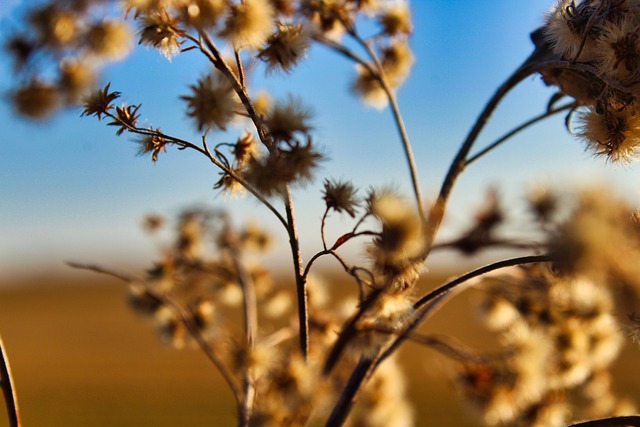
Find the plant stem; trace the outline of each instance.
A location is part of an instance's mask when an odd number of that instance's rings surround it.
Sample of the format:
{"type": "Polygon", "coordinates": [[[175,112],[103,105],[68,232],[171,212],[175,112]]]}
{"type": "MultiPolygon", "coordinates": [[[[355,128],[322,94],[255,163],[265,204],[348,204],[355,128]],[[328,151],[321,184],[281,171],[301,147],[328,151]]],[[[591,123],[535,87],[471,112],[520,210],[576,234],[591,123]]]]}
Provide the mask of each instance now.
{"type": "Polygon", "coordinates": [[[521,131],[542,120],[560,112],[568,110],[576,105],[574,101],[570,103],[562,106],[545,112],[523,123],[510,131],[474,155],[469,157],[465,162],[466,166],[468,166],[501,144],[521,131]]]}
{"type": "MultiPolygon", "coordinates": [[[[229,248],[236,275],[243,292],[243,311],[245,335],[247,346],[253,351],[257,335],[258,321],[257,302],[254,283],[241,262],[241,256],[239,246],[238,237],[235,232],[230,229],[229,224],[227,224],[227,235],[229,242],[229,248]]],[[[240,415],[238,419],[238,427],[248,427],[250,423],[256,392],[254,377],[252,372],[249,368],[244,374],[243,384],[244,392],[242,403],[239,408],[240,415]]]]}
{"type": "Polygon", "coordinates": [[[414,309],[419,311],[403,330],[390,346],[384,352],[380,358],[380,362],[389,356],[407,339],[409,334],[419,326],[425,320],[427,316],[433,313],[436,306],[443,302],[445,297],[449,296],[451,292],[455,290],[472,279],[493,271],[512,266],[535,263],[548,262],[552,260],[551,255],[535,255],[519,257],[503,260],[486,265],[466,273],[428,293],[414,303],[414,309]]]}
{"type": "Polygon", "coordinates": [[[287,217],[289,240],[293,261],[296,288],[298,312],[298,316],[300,331],[300,348],[304,359],[306,360],[309,350],[309,324],[307,283],[303,265],[301,253],[299,245],[299,240],[295,218],[291,193],[289,186],[287,184],[284,196],[285,206],[287,217]]]}
{"type": "Polygon", "coordinates": [[[378,80],[388,99],[392,113],[401,141],[403,149],[409,170],[411,181],[418,210],[421,220],[426,224],[426,218],[422,203],[422,199],[416,163],[409,137],[399,108],[395,94],[387,79],[382,65],[377,55],[369,43],[362,39],[353,28],[350,33],[359,44],[365,49],[377,68],[377,74],[378,80]]]}
{"type": "MultiPolygon", "coordinates": [[[[332,427],[341,425],[346,418],[353,402],[363,384],[373,373],[377,367],[381,363],[388,357],[408,338],[410,333],[422,322],[427,314],[432,312],[426,304],[442,301],[444,297],[457,287],[471,279],[498,269],[510,266],[538,262],[545,262],[550,260],[549,255],[540,255],[515,258],[501,261],[484,266],[463,275],[441,286],[426,295],[414,304],[414,308],[418,309],[426,306],[403,330],[393,342],[377,357],[373,359],[366,359],[362,358],[354,369],[348,383],[338,400],[326,425],[332,427]]],[[[334,353],[339,354],[346,344],[345,334],[349,325],[354,331],[349,330],[350,334],[355,331],[355,324],[358,318],[364,311],[362,307],[356,317],[346,325],[333,348],[325,364],[324,371],[325,375],[336,362],[337,358],[334,353]]],[[[372,298],[371,294],[362,306],[368,308],[367,302],[371,305],[372,298]]]]}
{"type": "Polygon", "coordinates": [[[2,389],[10,427],[21,427],[20,419],[17,399],[8,358],[6,354],[4,343],[0,336],[0,386],[2,389]]]}
{"type": "Polygon", "coordinates": [[[360,390],[363,380],[369,376],[374,364],[372,360],[361,358],[354,369],[328,419],[325,425],[327,427],[339,427],[344,423],[357,396],[358,391],[360,390]]]}
{"type": "Polygon", "coordinates": [[[418,206],[419,213],[423,221],[426,221],[424,210],[422,206],[422,200],[418,176],[417,168],[406,128],[398,106],[397,99],[386,78],[381,64],[375,52],[367,42],[360,37],[352,26],[349,34],[365,49],[375,65],[374,66],[353,52],[353,51],[339,43],[321,36],[313,36],[315,40],[362,66],[373,76],[378,80],[388,99],[396,126],[399,134],[405,155],[409,170],[415,198],[418,206]]]}
{"type": "Polygon", "coordinates": [[[545,62],[539,62],[527,63],[516,70],[497,90],[487,103],[459,149],[445,177],[438,196],[431,209],[426,231],[425,235],[426,239],[426,250],[425,259],[430,250],[445,213],[446,205],[454,185],[457,179],[467,165],[467,156],[484,127],[504,96],[519,83],[529,76],[544,69],[566,61],[547,61],[545,62]]]}

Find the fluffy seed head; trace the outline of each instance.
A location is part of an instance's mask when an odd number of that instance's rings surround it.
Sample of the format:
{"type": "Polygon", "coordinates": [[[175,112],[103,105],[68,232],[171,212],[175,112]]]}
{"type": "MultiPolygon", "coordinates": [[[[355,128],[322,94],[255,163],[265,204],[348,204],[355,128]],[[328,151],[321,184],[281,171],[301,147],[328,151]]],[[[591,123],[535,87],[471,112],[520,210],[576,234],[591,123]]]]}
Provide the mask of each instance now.
{"type": "Polygon", "coordinates": [[[190,85],[192,95],[180,97],[187,102],[187,115],[195,121],[199,131],[211,128],[215,128],[224,130],[234,117],[238,107],[239,103],[236,95],[228,81],[217,74],[210,74],[201,78],[196,85],[190,85]]]}
{"type": "Polygon", "coordinates": [[[310,39],[308,34],[301,24],[296,25],[279,23],[277,25],[277,32],[271,35],[267,40],[266,45],[260,52],[258,57],[267,64],[267,72],[278,70],[289,72],[303,58],[310,45],[310,39]]]}
{"type": "Polygon", "coordinates": [[[110,60],[115,60],[123,58],[130,51],[132,43],[132,36],[128,26],[125,22],[112,20],[105,20],[91,26],[86,35],[88,47],[93,54],[99,57],[110,60]]]}
{"type": "Polygon", "coordinates": [[[258,48],[263,44],[271,32],[273,25],[273,8],[268,0],[245,0],[231,6],[229,13],[225,21],[224,27],[220,34],[221,36],[226,38],[235,49],[243,48],[258,48]]]}
{"type": "Polygon", "coordinates": [[[613,162],[628,162],[637,158],[640,145],[640,116],[630,108],[619,111],[607,111],[603,114],[599,114],[595,109],[589,108],[579,113],[578,118],[581,124],[576,134],[587,142],[587,148],[597,155],[603,155],[613,162]]]}

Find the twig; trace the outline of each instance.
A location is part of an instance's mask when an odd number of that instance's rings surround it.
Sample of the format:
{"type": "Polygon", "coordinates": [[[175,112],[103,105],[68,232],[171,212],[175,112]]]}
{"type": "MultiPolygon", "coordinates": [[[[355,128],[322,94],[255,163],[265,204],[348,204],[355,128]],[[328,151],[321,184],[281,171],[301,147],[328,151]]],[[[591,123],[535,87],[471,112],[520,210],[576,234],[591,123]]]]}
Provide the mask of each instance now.
{"type": "Polygon", "coordinates": [[[290,190],[287,184],[285,192],[284,199],[287,217],[289,240],[293,262],[296,287],[299,326],[300,328],[300,348],[305,361],[309,350],[309,321],[308,304],[307,283],[300,250],[292,198],[290,190]]]}
{"type": "Polygon", "coordinates": [[[419,214],[422,221],[426,224],[426,218],[422,203],[422,199],[416,162],[406,128],[397,101],[397,99],[387,79],[381,63],[377,55],[369,43],[360,37],[352,25],[350,35],[365,49],[377,68],[378,73],[376,74],[381,85],[388,99],[396,126],[399,134],[409,170],[410,176],[419,214]]]}
{"type": "Polygon", "coordinates": [[[354,369],[328,419],[325,425],[327,427],[338,427],[342,425],[346,419],[361,387],[363,380],[368,377],[373,366],[373,364],[371,360],[362,357],[354,369]]]}
{"type": "Polygon", "coordinates": [[[523,123],[501,137],[491,144],[474,155],[469,157],[465,162],[466,166],[468,166],[507,140],[528,127],[542,120],[560,112],[568,110],[576,105],[574,101],[570,103],[562,106],[555,109],[549,110],[523,123]]]}
{"type": "Polygon", "coordinates": [[[426,250],[425,259],[430,250],[443,218],[449,196],[458,177],[467,165],[467,156],[484,127],[502,99],[519,83],[532,74],[555,67],[569,67],[568,61],[549,61],[528,63],[518,68],[497,90],[487,103],[459,149],[443,181],[438,197],[432,206],[425,234],[426,240],[426,250]]]}
{"type": "Polygon", "coordinates": [[[21,423],[19,413],[18,403],[13,382],[9,361],[6,353],[4,343],[0,336],[0,386],[2,389],[10,427],[20,427],[21,423]]]}
{"type": "MultiPolygon", "coordinates": [[[[377,357],[373,359],[361,359],[351,375],[348,385],[343,391],[331,415],[330,420],[333,424],[327,423],[327,426],[339,426],[346,418],[359,389],[381,363],[388,357],[408,338],[410,333],[423,321],[427,313],[433,313],[429,308],[442,301],[454,289],[471,279],[495,270],[505,267],[529,263],[550,261],[550,257],[545,255],[514,258],[501,261],[481,267],[463,275],[441,286],[414,303],[415,310],[422,309],[403,330],[401,334],[377,357]],[[348,413],[339,413],[344,410],[348,413]]],[[[325,365],[324,374],[328,372],[327,368],[334,366],[338,359],[334,356],[331,360],[333,364],[329,366],[329,358],[335,353],[340,353],[344,348],[348,339],[344,336],[348,326],[350,335],[355,333],[355,324],[364,311],[362,307],[355,317],[346,325],[331,351],[325,365]]],[[[365,302],[372,303],[371,296],[365,302]]]]}
{"type": "Polygon", "coordinates": [[[367,310],[375,303],[382,293],[382,289],[375,289],[361,303],[357,313],[347,322],[344,325],[335,343],[329,351],[324,364],[322,374],[328,376],[339,360],[349,341],[357,332],[357,323],[367,310]]]}
{"type": "Polygon", "coordinates": [[[154,297],[173,309],[187,329],[190,334],[196,341],[207,357],[221,374],[227,383],[236,398],[238,406],[241,407],[243,399],[242,391],[233,376],[202,335],[189,310],[181,305],[178,301],[166,294],[159,293],[150,287],[143,281],[130,274],[118,272],[95,264],[86,264],[75,262],[66,262],[71,267],[86,270],[108,275],[119,279],[126,282],[137,282],[143,284],[146,290],[151,293],[154,297]]]}
{"type": "MultiPolygon", "coordinates": [[[[258,320],[257,302],[254,284],[249,274],[242,264],[238,240],[238,236],[231,230],[228,217],[226,219],[226,232],[229,250],[238,281],[242,289],[243,297],[243,312],[245,335],[246,341],[249,348],[253,350],[257,336],[258,320]]],[[[251,419],[256,394],[255,379],[252,374],[251,370],[248,369],[243,380],[244,396],[240,410],[240,416],[238,422],[238,427],[248,427],[251,419]]]]}
{"type": "Polygon", "coordinates": [[[348,48],[339,43],[321,36],[314,36],[314,40],[326,46],[363,67],[373,76],[378,80],[388,99],[396,126],[399,133],[409,170],[414,193],[418,207],[419,214],[423,221],[426,221],[424,210],[422,206],[422,200],[416,164],[407,132],[395,95],[384,75],[382,66],[376,54],[369,44],[358,35],[351,25],[349,33],[367,52],[374,63],[375,67],[348,48]]]}

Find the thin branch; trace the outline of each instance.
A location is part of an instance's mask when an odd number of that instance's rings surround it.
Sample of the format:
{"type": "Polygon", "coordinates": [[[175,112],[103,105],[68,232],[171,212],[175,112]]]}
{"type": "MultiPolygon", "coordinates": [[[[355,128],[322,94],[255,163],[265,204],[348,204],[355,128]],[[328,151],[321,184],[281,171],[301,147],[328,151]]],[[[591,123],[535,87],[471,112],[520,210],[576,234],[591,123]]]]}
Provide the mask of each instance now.
{"type": "MultiPolygon", "coordinates": [[[[407,339],[411,341],[428,347],[450,358],[462,361],[483,361],[487,357],[481,356],[467,348],[461,342],[454,342],[452,337],[439,336],[434,334],[423,334],[416,332],[408,334],[407,339]]],[[[377,325],[368,325],[365,329],[393,335],[398,335],[403,332],[398,329],[387,328],[377,325]]]]}
{"type": "Polygon", "coordinates": [[[243,396],[242,391],[235,379],[219,357],[215,353],[213,349],[201,334],[198,326],[194,320],[191,312],[175,299],[168,295],[163,293],[159,293],[150,287],[143,281],[130,274],[118,272],[95,264],[86,264],[75,262],[66,262],[71,267],[86,270],[108,275],[119,279],[126,282],[135,282],[143,284],[146,290],[151,293],[154,297],[173,309],[187,329],[189,333],[195,340],[208,358],[220,373],[230,388],[236,399],[239,408],[242,406],[243,396]]]}
{"type": "Polygon", "coordinates": [[[352,27],[349,34],[365,49],[375,65],[375,67],[345,46],[335,41],[326,38],[322,36],[313,36],[315,40],[338,53],[362,66],[373,76],[378,80],[388,99],[392,113],[401,141],[409,169],[412,185],[418,208],[419,214],[423,221],[426,221],[424,210],[422,206],[422,200],[416,164],[404,121],[400,112],[396,97],[384,74],[382,66],[375,52],[367,42],[360,37],[352,27]]]}
{"type": "Polygon", "coordinates": [[[321,221],[321,227],[320,231],[321,239],[323,246],[323,250],[327,252],[327,247],[325,233],[325,229],[326,221],[329,211],[329,207],[326,207],[323,215],[321,221]]]}
{"type": "Polygon", "coordinates": [[[520,257],[503,260],[480,267],[460,276],[428,293],[414,303],[414,308],[417,312],[413,319],[404,328],[404,332],[396,338],[392,344],[385,350],[379,360],[383,360],[394,352],[404,341],[409,333],[413,331],[425,320],[427,316],[432,314],[437,307],[444,302],[446,297],[450,296],[451,292],[459,288],[470,280],[496,270],[513,266],[534,263],[548,262],[552,260],[552,256],[544,254],[520,257]]]}
{"type": "Polygon", "coordinates": [[[518,133],[538,122],[560,112],[568,110],[575,107],[576,103],[572,102],[562,106],[545,112],[525,122],[513,129],[479,152],[474,155],[469,157],[465,162],[465,165],[468,166],[492,150],[518,133]]]}
{"type": "Polygon", "coordinates": [[[189,36],[191,40],[198,44],[199,48],[210,61],[215,68],[222,72],[231,84],[239,98],[255,127],[261,141],[270,152],[274,150],[275,146],[264,125],[262,118],[257,112],[243,84],[224,60],[215,45],[209,34],[205,31],[200,31],[200,39],[189,36]]]}
{"type": "MultiPolygon", "coordinates": [[[[414,304],[414,309],[422,309],[387,348],[375,358],[371,359],[362,358],[354,370],[334,409],[326,426],[339,426],[344,422],[361,386],[373,373],[377,367],[405,341],[424,318],[426,314],[432,312],[429,308],[444,300],[454,289],[469,280],[491,271],[510,266],[536,262],[545,262],[551,260],[548,255],[523,257],[500,261],[474,270],[454,280],[443,285],[426,295],[414,304]]],[[[362,307],[356,315],[344,328],[336,343],[329,354],[323,373],[328,373],[328,369],[335,365],[337,359],[334,355],[331,360],[333,364],[329,365],[329,358],[335,353],[340,353],[344,348],[348,340],[345,336],[347,331],[351,335],[356,332],[356,322],[364,311],[362,307]],[[350,330],[346,331],[348,326],[350,330]]],[[[364,303],[372,304],[371,294],[364,303]]]]}
{"type": "Polygon", "coordinates": [[[586,421],[575,423],[568,425],[568,427],[622,427],[629,426],[640,427],[640,416],[636,415],[631,415],[629,416],[618,416],[586,421]]]}
{"type": "Polygon", "coordinates": [[[241,59],[240,54],[238,49],[234,49],[234,54],[236,62],[238,68],[239,78],[239,82],[242,88],[244,89],[246,88],[244,67],[241,59]]]}
{"type": "Polygon", "coordinates": [[[15,391],[15,390],[9,362],[5,349],[4,342],[0,336],[0,386],[2,389],[10,427],[21,427],[17,397],[15,391]]]}
{"type": "MultiPolygon", "coordinates": [[[[229,250],[238,281],[242,289],[243,297],[243,312],[245,335],[247,346],[253,350],[256,341],[258,325],[258,318],[257,301],[254,283],[241,261],[238,237],[235,232],[231,230],[228,218],[226,218],[226,234],[229,250]]],[[[239,427],[248,427],[251,419],[256,393],[255,381],[252,370],[250,369],[245,372],[245,376],[243,380],[244,393],[244,397],[241,408],[239,409],[240,415],[238,422],[239,427]]]]}
{"type": "MultiPolygon", "coordinates": [[[[273,213],[286,229],[288,227],[287,222],[280,212],[262,195],[258,191],[231,168],[225,165],[216,158],[210,151],[206,142],[206,138],[203,137],[203,147],[186,140],[155,130],[127,126],[129,132],[139,134],[153,136],[158,136],[171,141],[183,147],[192,149],[204,155],[215,165],[230,176],[241,185],[273,213]]],[[[109,113],[105,113],[116,120],[117,117],[109,113]]]]}
{"type": "Polygon", "coordinates": [[[384,69],[376,53],[369,43],[360,37],[356,32],[354,27],[351,27],[350,35],[365,49],[378,70],[377,77],[388,99],[396,126],[399,134],[409,170],[410,176],[419,214],[422,221],[426,224],[426,218],[422,203],[422,199],[416,163],[412,148],[403,118],[399,108],[395,94],[385,75],[384,69]]]}
{"type": "Polygon", "coordinates": [[[305,361],[309,350],[309,324],[308,301],[307,285],[299,243],[292,198],[290,190],[287,184],[284,196],[283,194],[287,216],[289,240],[293,262],[296,287],[299,326],[300,328],[300,348],[305,361]]]}
{"type": "Polygon", "coordinates": [[[362,357],[357,364],[347,382],[325,425],[327,427],[338,427],[343,425],[347,417],[360,389],[364,379],[370,376],[373,365],[373,361],[362,357]]]}
{"type": "Polygon", "coordinates": [[[568,61],[552,61],[536,62],[530,63],[526,62],[513,73],[496,91],[487,103],[459,149],[444,179],[438,196],[431,209],[426,231],[426,257],[431,248],[433,241],[442,221],[449,196],[457,179],[467,165],[467,156],[484,127],[502,99],[519,83],[531,75],[550,68],[561,67],[568,67],[568,61]]]}
{"type": "Polygon", "coordinates": [[[328,353],[324,364],[322,374],[325,376],[329,375],[339,360],[348,343],[357,332],[357,324],[360,319],[371,306],[375,303],[382,293],[382,289],[374,289],[361,303],[357,313],[348,321],[344,325],[336,341],[328,353]]]}

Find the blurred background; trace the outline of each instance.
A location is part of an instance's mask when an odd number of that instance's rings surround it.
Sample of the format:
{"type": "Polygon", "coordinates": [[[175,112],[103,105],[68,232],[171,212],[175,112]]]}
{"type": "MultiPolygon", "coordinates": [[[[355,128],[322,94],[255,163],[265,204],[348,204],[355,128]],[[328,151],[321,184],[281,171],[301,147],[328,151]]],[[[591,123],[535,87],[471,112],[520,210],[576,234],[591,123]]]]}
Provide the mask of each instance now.
{"type": "MultiPolygon", "coordinates": [[[[268,262],[286,278],[289,260],[285,237],[265,208],[250,200],[230,198],[211,190],[219,175],[212,165],[196,154],[169,148],[154,165],[148,157],[135,157],[137,146],[93,118],[79,118],[80,109],[68,110],[44,122],[32,123],[15,116],[5,96],[11,85],[11,65],[5,54],[0,57],[0,230],[0,330],[11,359],[26,426],[233,425],[234,414],[231,397],[215,371],[198,351],[175,351],[160,344],[149,326],[126,308],[124,284],[65,266],[66,261],[95,262],[139,273],[156,255],[156,244],[139,229],[144,215],[150,212],[173,215],[189,204],[231,210],[236,221],[256,220],[276,234],[276,248],[268,262]]],[[[411,43],[417,60],[408,82],[399,90],[399,101],[413,145],[426,198],[433,197],[454,153],[493,90],[533,51],[529,33],[540,25],[553,0],[475,2],[470,0],[413,0],[415,30],[411,43]]],[[[404,159],[389,111],[366,108],[348,90],[355,72],[352,64],[320,47],[313,47],[307,59],[290,75],[264,77],[260,69],[250,75],[250,87],[269,90],[277,99],[292,91],[313,107],[316,136],[328,158],[314,183],[294,193],[305,260],[321,247],[319,237],[322,176],[351,180],[357,187],[390,186],[410,195],[404,159]]],[[[582,144],[567,133],[561,116],[537,124],[468,169],[454,193],[444,231],[461,229],[470,220],[469,212],[482,203],[487,186],[496,186],[511,211],[522,213],[526,188],[539,181],[566,188],[607,183],[634,198],[638,197],[638,168],[610,165],[585,153],[582,144]]],[[[170,62],[156,52],[138,46],[130,57],[107,68],[101,82],[122,93],[124,102],[140,104],[144,122],[186,139],[199,140],[177,97],[188,92],[187,86],[207,70],[207,64],[194,53],[182,53],[170,62]]],[[[423,348],[408,346],[403,354],[410,362],[418,412],[435,425],[477,425],[470,412],[460,411],[445,363],[423,348]]],[[[517,87],[502,105],[478,142],[479,149],[523,121],[543,111],[552,91],[534,77],[517,87]]],[[[481,342],[469,303],[472,293],[434,319],[433,329],[455,334],[470,342],[481,342]]],[[[31,1],[0,0],[0,39],[20,28],[20,17],[31,1]]],[[[429,288],[452,272],[487,260],[461,260],[446,254],[430,260],[429,288]]],[[[627,374],[620,385],[640,396],[639,382],[627,374]]],[[[347,224],[335,216],[329,232],[339,233],[347,224]]],[[[322,265],[331,276],[332,265],[322,265]]],[[[227,135],[232,141],[240,129],[227,135]]],[[[631,367],[623,362],[620,373],[631,367]]]]}

